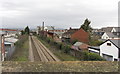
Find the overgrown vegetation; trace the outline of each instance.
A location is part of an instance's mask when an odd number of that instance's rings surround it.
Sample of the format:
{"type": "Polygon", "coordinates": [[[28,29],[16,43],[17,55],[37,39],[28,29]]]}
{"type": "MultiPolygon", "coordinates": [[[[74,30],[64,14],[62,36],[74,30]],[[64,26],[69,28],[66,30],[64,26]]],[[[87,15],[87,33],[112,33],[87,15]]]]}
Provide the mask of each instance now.
{"type": "Polygon", "coordinates": [[[19,40],[17,41],[15,45],[16,46],[15,50],[16,49],[11,59],[13,61],[28,61],[28,57],[29,53],[28,52],[29,48],[28,44],[29,46],[28,42],[29,43],[28,39],[28,35],[21,35],[23,36],[19,36],[19,40]]]}
{"type": "Polygon", "coordinates": [[[76,43],[77,42],[79,41],[75,39],[75,40],[68,39],[64,39],[64,41],[63,42],[68,45],[72,45],[76,43]]]}
{"type": "Polygon", "coordinates": [[[95,40],[91,40],[90,45],[95,46],[99,46],[102,42],[103,44],[103,41],[95,40]]]}
{"type": "Polygon", "coordinates": [[[67,46],[62,43],[58,43],[53,40],[53,39],[45,37],[46,36],[37,36],[40,41],[48,48],[54,53],[52,54],[54,54],[62,61],[74,61],[79,60],[77,58],[71,55],[69,55],[70,53],[70,46],[67,46]]]}
{"type": "Polygon", "coordinates": [[[90,61],[105,61],[105,59],[104,59],[100,56],[99,55],[94,53],[90,53],[86,51],[85,51],[81,53],[81,55],[83,59],[81,60],[90,61]]]}
{"type": "MultiPolygon", "coordinates": [[[[47,42],[43,44],[46,44],[44,45],[49,44],[47,46],[51,45],[49,46],[53,48],[51,49],[55,48],[56,50],[56,51],[60,52],[64,52],[63,53],[71,56],[77,59],[77,60],[88,61],[104,61],[104,59],[100,56],[94,53],[90,53],[85,51],[79,51],[71,49],[71,46],[63,43],[60,43],[56,42],[52,39],[42,35],[40,36],[36,36],[41,40],[47,42]]],[[[59,56],[58,53],[57,56],[59,56]]],[[[63,61],[65,60],[63,59],[62,59],[63,61]]],[[[62,57],[64,57],[63,55],[62,57]]],[[[58,52],[56,52],[56,53],[57,53],[58,52]]],[[[60,55],[61,55],[61,54],[60,53],[60,55]]],[[[60,58],[61,58],[61,57],[60,56],[60,58]]],[[[67,58],[66,57],[66,59],[67,59],[67,58]]],[[[70,60],[69,59],[69,61],[70,61],[70,60]]]]}

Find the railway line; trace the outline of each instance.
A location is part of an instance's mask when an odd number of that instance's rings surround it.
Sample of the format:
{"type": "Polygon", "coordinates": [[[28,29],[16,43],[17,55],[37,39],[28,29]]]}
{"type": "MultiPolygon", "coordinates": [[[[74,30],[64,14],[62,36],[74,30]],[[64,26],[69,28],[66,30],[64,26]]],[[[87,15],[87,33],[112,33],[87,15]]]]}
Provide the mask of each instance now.
{"type": "Polygon", "coordinates": [[[47,48],[34,36],[30,36],[29,39],[30,37],[32,51],[33,55],[33,56],[32,60],[34,57],[34,61],[40,61],[44,62],[53,61],[61,61],[47,48]]]}

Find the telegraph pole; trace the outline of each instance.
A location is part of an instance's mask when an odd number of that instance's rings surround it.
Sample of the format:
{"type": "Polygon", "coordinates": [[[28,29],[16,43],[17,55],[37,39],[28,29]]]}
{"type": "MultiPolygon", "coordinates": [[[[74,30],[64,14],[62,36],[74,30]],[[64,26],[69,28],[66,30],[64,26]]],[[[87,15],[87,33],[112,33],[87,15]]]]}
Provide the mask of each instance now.
{"type": "Polygon", "coordinates": [[[45,35],[44,30],[44,20],[42,23],[42,27],[43,37],[45,35]]]}
{"type": "Polygon", "coordinates": [[[42,29],[44,32],[44,22],[42,22],[42,25],[43,29],[42,29]]]}

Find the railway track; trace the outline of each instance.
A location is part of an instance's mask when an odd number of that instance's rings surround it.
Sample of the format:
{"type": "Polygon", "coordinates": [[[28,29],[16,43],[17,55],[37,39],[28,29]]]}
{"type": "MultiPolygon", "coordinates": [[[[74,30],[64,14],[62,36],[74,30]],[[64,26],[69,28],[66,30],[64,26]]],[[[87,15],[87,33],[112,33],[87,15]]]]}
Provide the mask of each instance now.
{"type": "Polygon", "coordinates": [[[41,61],[45,62],[52,61],[61,61],[47,48],[34,36],[30,36],[31,42],[32,44],[33,56],[34,54],[33,58],[34,56],[34,61],[41,61]]]}

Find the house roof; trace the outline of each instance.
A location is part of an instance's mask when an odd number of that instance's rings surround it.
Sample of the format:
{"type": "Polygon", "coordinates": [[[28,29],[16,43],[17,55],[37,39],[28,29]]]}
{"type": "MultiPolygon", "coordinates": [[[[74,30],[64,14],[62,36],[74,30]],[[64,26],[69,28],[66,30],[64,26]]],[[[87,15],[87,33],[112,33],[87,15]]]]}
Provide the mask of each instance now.
{"type": "Polygon", "coordinates": [[[114,27],[107,27],[100,29],[105,32],[111,32],[113,28],[114,27]]]}
{"type": "Polygon", "coordinates": [[[0,29],[0,30],[5,31],[16,31],[18,30],[12,29],[0,29]]]}
{"type": "Polygon", "coordinates": [[[84,44],[84,43],[78,47],[81,49],[88,49],[89,45],[88,44],[84,44]]]}
{"type": "Polygon", "coordinates": [[[52,26],[46,26],[45,29],[50,30],[54,30],[54,27],[52,26]]]}
{"type": "Polygon", "coordinates": [[[88,48],[94,49],[100,51],[100,47],[98,46],[89,46],[88,48]]]}
{"type": "Polygon", "coordinates": [[[18,41],[18,39],[14,38],[5,38],[5,41],[14,43],[18,41]]]}
{"type": "Polygon", "coordinates": [[[120,32],[120,27],[114,27],[116,31],[116,32],[120,32]]]}
{"type": "Polygon", "coordinates": [[[111,39],[110,41],[114,43],[119,49],[120,47],[120,39],[111,39]]]}
{"type": "Polygon", "coordinates": [[[74,33],[80,29],[69,29],[68,31],[63,34],[64,35],[70,34],[70,35],[74,33]]]}
{"type": "Polygon", "coordinates": [[[112,42],[116,47],[120,49],[120,39],[109,39],[107,40],[101,44],[101,45],[108,41],[112,42]]]}
{"type": "Polygon", "coordinates": [[[81,49],[86,49],[90,46],[89,45],[81,42],[77,42],[73,45],[80,48],[81,49]]]}
{"type": "Polygon", "coordinates": [[[110,32],[106,32],[106,34],[111,38],[113,37],[116,38],[120,37],[110,32]]]}
{"type": "Polygon", "coordinates": [[[81,42],[77,42],[73,45],[75,46],[79,46],[78,47],[84,43],[81,42]]]}

